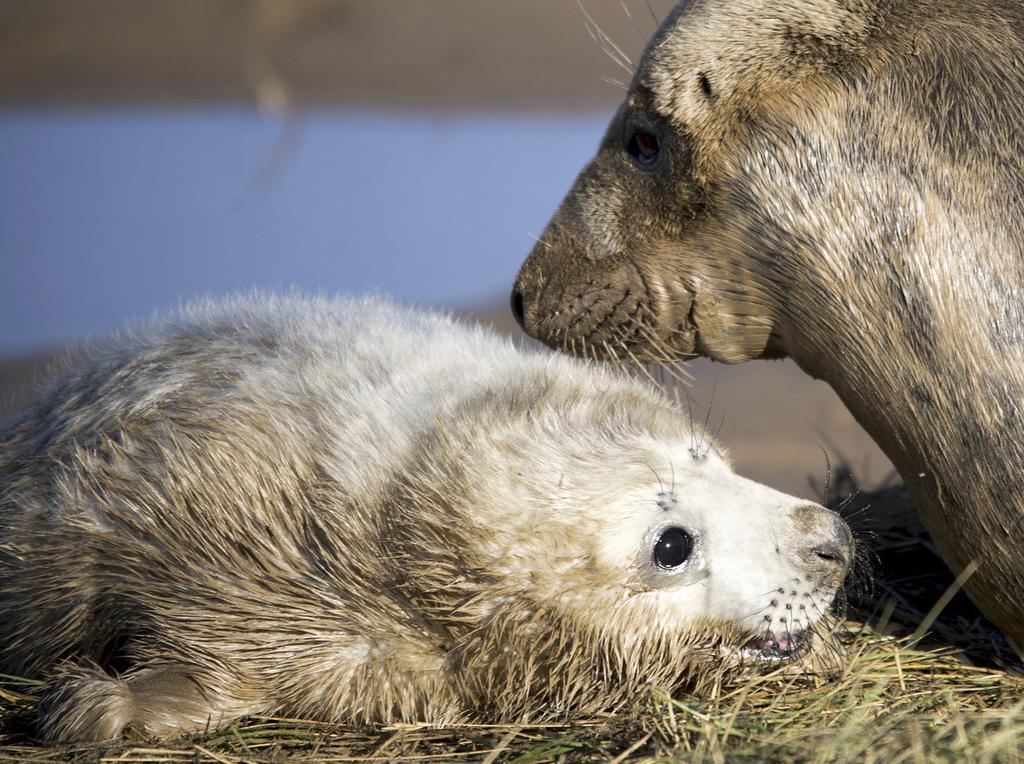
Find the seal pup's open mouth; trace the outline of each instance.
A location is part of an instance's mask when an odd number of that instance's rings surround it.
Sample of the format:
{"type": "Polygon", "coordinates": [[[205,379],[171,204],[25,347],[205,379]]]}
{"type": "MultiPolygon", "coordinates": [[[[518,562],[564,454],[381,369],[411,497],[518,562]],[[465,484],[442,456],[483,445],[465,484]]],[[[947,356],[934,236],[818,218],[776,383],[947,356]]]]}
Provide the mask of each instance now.
{"type": "Polygon", "coordinates": [[[744,645],[740,650],[740,657],[746,660],[777,662],[789,661],[799,657],[811,646],[811,637],[807,629],[783,636],[770,635],[753,640],[744,645]]]}

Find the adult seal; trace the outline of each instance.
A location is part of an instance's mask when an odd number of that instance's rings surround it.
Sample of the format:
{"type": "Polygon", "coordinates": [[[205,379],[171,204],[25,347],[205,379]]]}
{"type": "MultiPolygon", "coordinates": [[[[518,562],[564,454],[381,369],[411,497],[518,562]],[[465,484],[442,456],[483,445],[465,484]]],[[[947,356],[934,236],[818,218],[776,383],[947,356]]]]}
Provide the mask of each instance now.
{"type": "Polygon", "coordinates": [[[661,360],[703,355],[727,363],[790,356],[807,372],[828,382],[898,468],[941,554],[954,571],[968,575],[967,590],[979,607],[1019,648],[1024,644],[1024,496],[1018,486],[1024,470],[1024,312],[1020,298],[1024,279],[1024,6],[1017,2],[924,0],[698,0],[678,4],[653,39],[593,161],[584,169],[520,272],[512,304],[527,332],[552,345],[582,352],[661,360]]]}
{"type": "Polygon", "coordinates": [[[536,721],[615,707],[649,687],[696,690],[735,669],[780,664],[814,670],[833,656],[826,615],[852,553],[850,533],[835,513],[738,477],[707,434],[691,428],[686,413],[648,385],[566,356],[524,351],[478,328],[373,300],[309,300],[292,296],[201,305],[112,342],[67,371],[0,434],[0,673],[40,678],[39,735],[55,741],[159,736],[217,728],[246,715],[279,714],[347,723],[536,721]]]}

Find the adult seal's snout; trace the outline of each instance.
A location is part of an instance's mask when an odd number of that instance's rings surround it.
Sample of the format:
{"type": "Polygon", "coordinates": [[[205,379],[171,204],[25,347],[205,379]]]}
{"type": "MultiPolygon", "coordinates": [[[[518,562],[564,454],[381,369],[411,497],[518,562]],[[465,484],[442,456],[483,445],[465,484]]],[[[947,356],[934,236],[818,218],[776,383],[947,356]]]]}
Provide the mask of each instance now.
{"type": "MultiPolygon", "coordinates": [[[[1000,0],[910,2],[818,0],[706,0],[679,3],[652,40],[594,159],[584,169],[525,264],[519,282],[527,331],[551,345],[590,355],[623,339],[632,358],[673,360],[694,353],[727,362],[789,355],[807,372],[828,382],[897,467],[941,555],[955,572],[979,563],[965,588],[982,610],[1020,647],[1024,640],[1024,496],[1008,477],[1024,473],[1024,317],[1018,293],[1024,273],[1024,218],[1020,213],[1024,171],[1024,5],[1000,0]],[[634,313],[591,309],[580,297],[608,284],[619,287],[641,273],[643,289],[634,313]]],[[[818,548],[829,558],[832,542],[818,548]]]]}

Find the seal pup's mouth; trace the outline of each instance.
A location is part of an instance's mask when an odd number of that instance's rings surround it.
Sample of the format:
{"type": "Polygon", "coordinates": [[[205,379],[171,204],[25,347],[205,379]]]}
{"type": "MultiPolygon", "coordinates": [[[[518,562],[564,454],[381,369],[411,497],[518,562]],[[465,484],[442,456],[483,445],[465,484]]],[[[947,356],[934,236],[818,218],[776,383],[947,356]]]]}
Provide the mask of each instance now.
{"type": "Polygon", "coordinates": [[[740,658],[747,660],[770,662],[783,662],[790,661],[803,655],[811,646],[811,635],[807,630],[803,630],[783,636],[771,635],[750,641],[740,648],[740,658]]]}

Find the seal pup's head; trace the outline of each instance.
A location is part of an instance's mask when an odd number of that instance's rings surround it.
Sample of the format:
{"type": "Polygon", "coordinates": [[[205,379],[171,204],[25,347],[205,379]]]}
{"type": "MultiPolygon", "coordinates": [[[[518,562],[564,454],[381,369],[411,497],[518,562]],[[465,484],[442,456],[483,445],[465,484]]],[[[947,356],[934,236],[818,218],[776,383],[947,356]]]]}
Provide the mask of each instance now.
{"type": "Polygon", "coordinates": [[[478,402],[453,421],[457,438],[442,434],[426,447],[392,504],[388,534],[393,558],[404,561],[399,587],[407,600],[424,609],[425,621],[443,625],[449,666],[470,706],[483,710],[483,718],[521,718],[595,711],[628,700],[644,687],[699,690],[704,680],[721,681],[722,670],[773,667],[785,663],[811,670],[840,665],[828,632],[829,610],[853,554],[851,534],[837,513],[738,476],[720,449],[678,407],[646,388],[595,371],[570,381],[564,368],[535,388],[508,389],[505,403],[478,402]]]}

